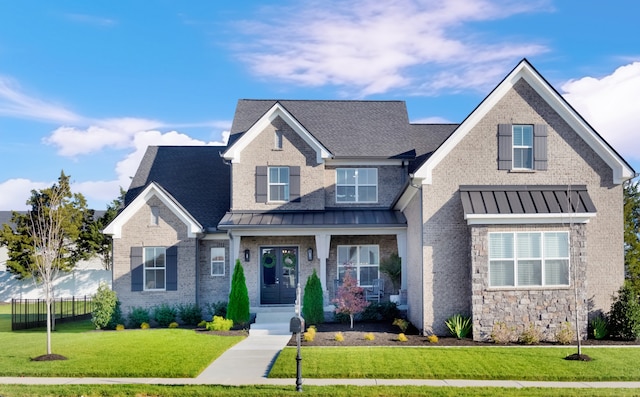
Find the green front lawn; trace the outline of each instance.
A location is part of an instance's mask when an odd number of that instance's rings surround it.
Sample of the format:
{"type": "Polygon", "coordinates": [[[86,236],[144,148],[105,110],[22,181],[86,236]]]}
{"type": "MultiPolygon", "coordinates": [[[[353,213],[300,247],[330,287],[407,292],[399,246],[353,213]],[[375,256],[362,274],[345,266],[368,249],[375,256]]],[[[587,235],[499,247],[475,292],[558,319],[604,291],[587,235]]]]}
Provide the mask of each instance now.
{"type": "Polygon", "coordinates": [[[109,331],[94,331],[90,321],[59,324],[56,331],[52,333],[52,352],[65,356],[69,360],[57,361],[35,362],[30,359],[46,353],[46,333],[45,329],[18,331],[14,332],[10,331],[10,306],[8,313],[5,305],[0,305],[0,355],[0,376],[109,377],[195,377],[216,358],[243,338],[238,337],[203,335],[188,329],[164,329],[109,331]]]}
{"type": "MultiPolygon", "coordinates": [[[[568,361],[563,358],[576,352],[576,348],[569,346],[560,348],[536,347],[472,347],[468,348],[408,347],[303,347],[301,352],[303,378],[377,378],[392,379],[396,378],[419,379],[485,379],[555,381],[640,381],[640,366],[636,365],[640,360],[640,348],[583,348],[583,352],[593,359],[589,362],[568,361]]],[[[284,348],[268,376],[275,378],[285,378],[296,377],[296,348],[284,348]]]]}

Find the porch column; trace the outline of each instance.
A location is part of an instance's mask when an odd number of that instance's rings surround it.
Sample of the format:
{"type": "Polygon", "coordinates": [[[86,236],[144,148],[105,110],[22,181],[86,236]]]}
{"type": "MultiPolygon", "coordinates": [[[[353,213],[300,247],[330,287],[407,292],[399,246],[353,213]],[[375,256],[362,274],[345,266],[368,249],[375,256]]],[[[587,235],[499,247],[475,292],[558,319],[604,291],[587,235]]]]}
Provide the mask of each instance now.
{"type": "Polygon", "coordinates": [[[396,234],[398,249],[398,254],[401,259],[401,290],[406,290],[407,286],[407,236],[406,231],[401,231],[396,234]]]}
{"type": "Polygon", "coordinates": [[[330,241],[331,235],[325,233],[323,234],[316,234],[315,239],[317,255],[320,263],[320,272],[319,279],[320,277],[323,292],[327,292],[327,274],[326,263],[329,253],[330,241]]]}

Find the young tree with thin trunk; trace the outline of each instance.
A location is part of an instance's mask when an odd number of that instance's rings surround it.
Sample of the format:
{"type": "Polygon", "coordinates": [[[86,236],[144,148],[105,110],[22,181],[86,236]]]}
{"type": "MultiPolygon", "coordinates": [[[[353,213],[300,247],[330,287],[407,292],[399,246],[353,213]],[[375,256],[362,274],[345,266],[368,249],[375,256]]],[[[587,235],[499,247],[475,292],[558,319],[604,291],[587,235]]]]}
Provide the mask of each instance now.
{"type": "Polygon", "coordinates": [[[351,275],[351,270],[349,267],[345,272],[342,280],[342,284],[338,289],[337,294],[337,298],[333,300],[336,307],[335,311],[336,313],[349,315],[350,321],[350,328],[353,329],[354,323],[354,317],[365,310],[369,306],[369,302],[364,299],[363,294],[363,288],[357,286],[357,282],[351,275]]]}

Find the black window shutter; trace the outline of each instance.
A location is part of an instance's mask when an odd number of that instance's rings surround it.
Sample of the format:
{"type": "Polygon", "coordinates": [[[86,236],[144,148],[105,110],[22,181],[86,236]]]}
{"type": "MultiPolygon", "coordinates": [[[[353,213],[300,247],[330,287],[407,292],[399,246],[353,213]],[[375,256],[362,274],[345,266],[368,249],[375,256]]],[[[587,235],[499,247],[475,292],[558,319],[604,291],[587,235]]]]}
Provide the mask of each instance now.
{"type": "Polygon", "coordinates": [[[131,247],[130,254],[131,281],[131,291],[143,291],[143,247],[131,247]]]}
{"type": "Polygon", "coordinates": [[[498,124],[498,170],[510,170],[512,167],[512,155],[513,151],[512,146],[513,139],[512,138],[512,124],[498,124]]]}
{"type": "Polygon", "coordinates": [[[256,184],[255,188],[256,194],[256,202],[261,203],[266,203],[268,199],[267,190],[268,189],[267,172],[268,170],[266,166],[256,166],[256,184]]]}
{"type": "Polygon", "coordinates": [[[290,187],[290,191],[289,193],[291,202],[301,202],[300,195],[300,166],[289,166],[290,187]]]}
{"type": "Polygon", "coordinates": [[[166,291],[177,291],[177,280],[178,276],[177,267],[177,246],[172,246],[166,249],[166,291]]]}
{"type": "Polygon", "coordinates": [[[547,170],[547,126],[543,124],[535,124],[534,127],[534,170],[547,170]]]}

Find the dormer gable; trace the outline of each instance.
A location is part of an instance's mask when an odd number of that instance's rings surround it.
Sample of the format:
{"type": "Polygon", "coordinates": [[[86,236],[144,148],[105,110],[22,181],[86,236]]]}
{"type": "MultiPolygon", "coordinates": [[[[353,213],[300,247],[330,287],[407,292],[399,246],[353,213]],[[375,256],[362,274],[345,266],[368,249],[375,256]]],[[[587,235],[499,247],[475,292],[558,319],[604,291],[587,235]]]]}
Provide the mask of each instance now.
{"type": "Polygon", "coordinates": [[[322,163],[324,160],[332,157],[330,151],[325,147],[279,102],[277,102],[223,153],[223,158],[229,160],[233,163],[239,163],[241,160],[241,153],[266,127],[279,117],[286,123],[315,151],[317,163],[322,163]]]}
{"type": "Polygon", "coordinates": [[[569,104],[537,71],[527,60],[523,59],[463,122],[449,138],[418,168],[414,174],[416,181],[425,184],[432,184],[432,171],[453,149],[496,105],[522,78],[589,146],[612,170],[614,184],[619,184],[633,177],[635,172],[629,165],[569,104]]]}
{"type": "Polygon", "coordinates": [[[156,197],[179,219],[186,225],[188,238],[195,238],[198,234],[203,232],[203,228],[196,219],[183,208],[168,192],[155,182],[151,182],[129,205],[123,209],[109,225],[104,229],[103,233],[112,236],[112,238],[117,239],[122,237],[122,228],[151,198],[156,197]]]}

